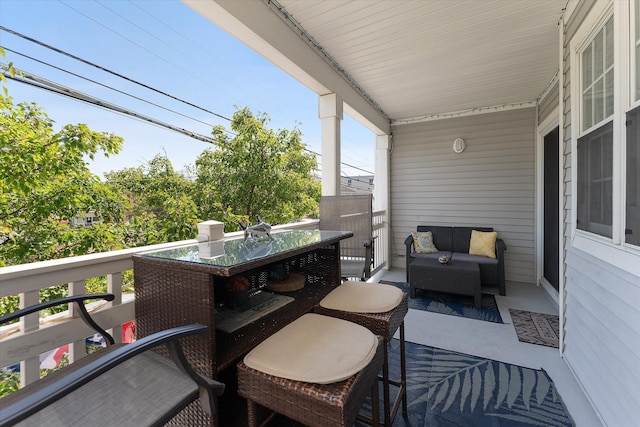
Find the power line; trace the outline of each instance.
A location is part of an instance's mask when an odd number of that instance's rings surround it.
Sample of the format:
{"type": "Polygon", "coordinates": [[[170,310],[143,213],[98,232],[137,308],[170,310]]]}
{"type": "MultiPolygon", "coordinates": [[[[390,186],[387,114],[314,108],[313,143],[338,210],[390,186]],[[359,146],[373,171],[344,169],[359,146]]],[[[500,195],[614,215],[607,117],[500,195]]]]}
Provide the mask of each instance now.
{"type": "Polygon", "coordinates": [[[195,121],[205,125],[213,127],[214,125],[195,118],[163,106],[159,104],[152,102],[126,92],[91,79],[61,68],[54,65],[9,48],[2,46],[5,50],[26,58],[33,61],[47,66],[68,74],[90,82],[103,87],[132,98],[154,106],[195,121]]]}
{"type": "Polygon", "coordinates": [[[4,31],[46,48],[63,55],[71,58],[98,69],[150,90],[200,110],[231,122],[231,119],[227,117],[204,108],[190,102],[177,97],[128,77],[99,65],[62,50],[30,37],[2,26],[0,26],[0,30],[4,31]]]}
{"type": "MultiPolygon", "coordinates": [[[[231,119],[155,88],[72,54],[3,26],[0,26],[0,30],[7,32],[11,34],[88,65],[145,88],[190,106],[231,122],[231,119]]],[[[174,130],[189,136],[198,134],[141,114],[90,96],[82,93],[82,97],[69,96],[67,90],[73,91],[73,89],[65,88],[54,92],[82,101],[108,109],[107,105],[114,105],[113,111],[130,116],[140,118],[144,121],[174,130]],[[88,101],[89,98],[93,98],[96,102],[88,101]]],[[[355,169],[374,176],[374,173],[353,165],[341,162],[341,165],[355,169]]],[[[122,93],[121,91],[67,71],[63,71],[116,91],[122,93]]],[[[213,143],[211,138],[200,135],[193,138],[209,143],[213,143]]],[[[135,98],[175,113],[183,115],[172,110],[130,95],[135,98]]],[[[308,152],[320,157],[321,159],[321,154],[309,149],[304,150],[308,152]]],[[[62,70],[59,68],[34,58],[28,58],[62,70]]],[[[46,85],[44,86],[32,85],[42,89],[51,91],[46,85]]],[[[225,130],[226,133],[236,136],[236,134],[225,130]]],[[[22,56],[26,55],[7,49],[22,56]]],[[[194,120],[200,121],[188,116],[184,116],[194,120]]],[[[21,81],[17,79],[12,80],[21,81]]]]}
{"type": "Polygon", "coordinates": [[[53,82],[25,72],[22,70],[14,69],[20,74],[30,81],[24,80],[13,76],[7,72],[9,68],[6,64],[0,62],[0,67],[4,72],[4,76],[15,81],[27,84],[61,95],[65,96],[126,115],[181,133],[195,139],[215,145],[218,145],[215,139],[188,130],[124,108],[114,104],[58,84],[53,82]]]}

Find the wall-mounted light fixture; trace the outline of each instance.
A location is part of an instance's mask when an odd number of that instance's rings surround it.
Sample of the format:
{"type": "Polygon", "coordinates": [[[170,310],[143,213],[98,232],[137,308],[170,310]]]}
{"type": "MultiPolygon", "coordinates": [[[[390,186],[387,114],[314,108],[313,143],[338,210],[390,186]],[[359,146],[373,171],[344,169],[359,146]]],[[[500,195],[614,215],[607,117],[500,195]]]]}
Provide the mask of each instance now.
{"type": "Polygon", "coordinates": [[[463,139],[459,138],[458,138],[454,140],[453,147],[454,152],[460,154],[458,153],[462,153],[464,150],[466,145],[463,139]]]}

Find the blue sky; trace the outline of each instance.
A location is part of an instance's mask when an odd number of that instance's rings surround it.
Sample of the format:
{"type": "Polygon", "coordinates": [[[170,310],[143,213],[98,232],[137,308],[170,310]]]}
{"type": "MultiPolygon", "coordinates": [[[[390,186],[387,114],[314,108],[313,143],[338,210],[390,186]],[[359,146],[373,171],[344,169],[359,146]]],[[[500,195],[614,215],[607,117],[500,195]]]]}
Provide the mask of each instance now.
{"type": "MultiPolygon", "coordinates": [[[[177,0],[0,0],[0,24],[4,27],[226,117],[231,117],[238,107],[249,107],[254,113],[265,112],[271,117],[270,127],[276,129],[299,127],[309,149],[321,153],[321,127],[317,111],[318,98],[316,94],[177,0]]],[[[153,92],[5,31],[0,31],[0,44],[7,50],[4,60],[27,72],[182,128],[209,136],[212,125],[222,124],[229,130],[228,121],[153,92]],[[185,117],[129,97],[27,58],[23,54],[181,113],[185,117]]],[[[7,87],[16,102],[37,102],[56,123],[56,130],[68,123],[86,123],[92,130],[112,132],[125,138],[121,154],[105,159],[102,155],[90,164],[91,170],[99,175],[107,171],[139,166],[150,160],[157,154],[166,154],[176,170],[194,162],[197,156],[212,145],[147,123],[9,80],[7,87]]],[[[374,172],[374,134],[346,115],[342,125],[342,162],[367,171],[374,172]]],[[[344,175],[366,174],[362,171],[345,166],[341,169],[344,175]]]]}

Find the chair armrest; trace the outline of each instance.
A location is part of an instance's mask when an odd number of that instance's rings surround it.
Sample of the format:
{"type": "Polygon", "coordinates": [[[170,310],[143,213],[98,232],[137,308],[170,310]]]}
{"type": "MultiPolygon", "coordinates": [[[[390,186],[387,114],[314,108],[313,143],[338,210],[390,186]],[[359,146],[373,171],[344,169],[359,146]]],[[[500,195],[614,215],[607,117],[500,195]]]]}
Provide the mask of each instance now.
{"type": "Polygon", "coordinates": [[[409,251],[413,248],[414,240],[413,236],[411,235],[410,235],[405,239],[404,243],[407,248],[408,252],[409,251]]]}
{"type": "Polygon", "coordinates": [[[405,239],[404,243],[406,247],[406,281],[408,284],[409,280],[409,266],[411,259],[411,254],[414,248],[414,239],[412,235],[410,235],[405,239]]]}
{"type": "Polygon", "coordinates": [[[499,292],[502,296],[506,295],[506,288],[504,266],[504,252],[507,250],[505,242],[501,239],[496,239],[496,255],[498,262],[498,280],[499,292]]]}
{"type": "Polygon", "coordinates": [[[496,239],[496,252],[503,252],[507,250],[507,246],[505,242],[504,244],[504,240],[500,239],[496,239]]]}
{"type": "Polygon", "coordinates": [[[503,257],[504,252],[508,249],[507,248],[505,242],[501,239],[496,239],[496,255],[498,258],[503,257]]]}
{"type": "Polygon", "coordinates": [[[374,241],[379,236],[372,236],[364,240],[365,254],[365,263],[361,280],[364,281],[371,277],[372,266],[374,262],[374,241]]]}
{"type": "Polygon", "coordinates": [[[369,238],[365,239],[364,244],[365,247],[372,247],[374,242],[374,240],[378,238],[378,236],[372,236],[369,238]]]}
{"type": "Polygon", "coordinates": [[[100,376],[127,360],[148,350],[163,344],[167,344],[176,365],[193,379],[199,386],[201,398],[206,398],[209,402],[208,409],[215,412],[215,403],[214,396],[220,395],[224,390],[225,385],[195,372],[187,362],[179,342],[180,338],[195,335],[207,336],[210,332],[208,327],[200,324],[194,324],[174,328],[158,332],[116,349],[96,359],[54,382],[32,393],[3,410],[1,425],[11,425],[27,418],[33,414],[100,376]]]}
{"type": "Polygon", "coordinates": [[[21,309],[9,314],[0,317],[0,324],[8,323],[12,321],[47,308],[70,303],[75,303],[79,309],[82,320],[90,327],[105,338],[107,345],[115,344],[113,337],[97,324],[88,313],[84,304],[84,301],[92,299],[103,299],[107,301],[114,301],[115,295],[108,293],[100,293],[96,294],[85,294],[65,297],[41,303],[21,309]]]}

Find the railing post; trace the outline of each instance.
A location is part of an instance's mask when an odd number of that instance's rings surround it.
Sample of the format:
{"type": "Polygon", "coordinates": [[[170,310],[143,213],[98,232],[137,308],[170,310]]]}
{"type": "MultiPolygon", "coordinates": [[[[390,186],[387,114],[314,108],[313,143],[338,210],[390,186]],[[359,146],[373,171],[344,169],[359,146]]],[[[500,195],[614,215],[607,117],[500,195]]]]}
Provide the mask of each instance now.
{"type": "MultiPolygon", "coordinates": [[[[37,356],[31,357],[20,362],[20,373],[21,387],[39,380],[40,376],[39,367],[39,355],[37,356]]],[[[39,313],[32,313],[21,318],[20,323],[20,328],[23,334],[35,330],[39,329],[39,313]]],[[[39,291],[35,290],[19,294],[19,307],[22,309],[39,303],[39,291]]]]}
{"type": "MultiPolygon", "coordinates": [[[[107,292],[114,294],[115,297],[113,301],[109,303],[112,307],[122,304],[122,272],[118,272],[116,273],[112,273],[107,275],[107,292]]],[[[107,329],[107,332],[112,335],[116,343],[122,343],[122,325],[116,332],[112,329],[107,329]]]]}
{"type": "MultiPolygon", "coordinates": [[[[84,336],[81,340],[72,342],[69,346],[69,362],[72,363],[87,355],[86,354],[86,340],[84,336]]],[[[85,293],[85,280],[81,280],[68,283],[69,289],[69,296],[80,295],[85,293]]],[[[70,316],[73,318],[79,318],[79,313],[76,304],[69,304],[68,308],[70,316]]]]}

